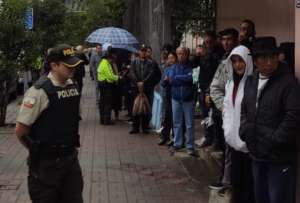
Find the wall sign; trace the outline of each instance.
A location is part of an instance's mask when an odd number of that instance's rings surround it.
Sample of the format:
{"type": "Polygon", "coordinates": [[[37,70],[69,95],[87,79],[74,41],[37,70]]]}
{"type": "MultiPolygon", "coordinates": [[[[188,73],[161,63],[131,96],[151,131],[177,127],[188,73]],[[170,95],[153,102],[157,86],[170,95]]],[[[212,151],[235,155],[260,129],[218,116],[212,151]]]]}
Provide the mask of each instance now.
{"type": "Polygon", "coordinates": [[[29,30],[32,30],[33,28],[33,8],[29,8],[26,10],[25,17],[25,28],[29,30]]]}

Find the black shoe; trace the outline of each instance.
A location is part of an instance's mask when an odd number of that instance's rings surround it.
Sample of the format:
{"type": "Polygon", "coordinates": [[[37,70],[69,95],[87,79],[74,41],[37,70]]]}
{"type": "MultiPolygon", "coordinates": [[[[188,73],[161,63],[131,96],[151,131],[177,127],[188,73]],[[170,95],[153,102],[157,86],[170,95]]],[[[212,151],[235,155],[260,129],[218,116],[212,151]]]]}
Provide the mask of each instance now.
{"type": "Polygon", "coordinates": [[[179,152],[181,148],[179,147],[171,146],[169,149],[171,155],[174,155],[176,153],[174,152],[179,152]]]}
{"type": "Polygon", "coordinates": [[[209,188],[212,189],[216,190],[220,190],[226,187],[225,186],[222,182],[215,182],[211,184],[210,183],[209,188]]]}
{"type": "Polygon", "coordinates": [[[103,125],[114,125],[114,122],[110,121],[105,121],[104,120],[103,125]]]}
{"type": "Polygon", "coordinates": [[[171,139],[167,144],[167,146],[169,146],[170,147],[174,145],[174,143],[171,139]]]}
{"type": "Polygon", "coordinates": [[[132,130],[128,133],[131,134],[138,134],[140,132],[137,130],[132,130]]]}
{"type": "Polygon", "coordinates": [[[160,139],[160,140],[157,144],[161,146],[161,145],[165,145],[168,141],[169,140],[160,139]]]}
{"type": "Polygon", "coordinates": [[[145,130],[142,130],[144,134],[149,134],[149,131],[147,129],[143,129],[145,130]]]}

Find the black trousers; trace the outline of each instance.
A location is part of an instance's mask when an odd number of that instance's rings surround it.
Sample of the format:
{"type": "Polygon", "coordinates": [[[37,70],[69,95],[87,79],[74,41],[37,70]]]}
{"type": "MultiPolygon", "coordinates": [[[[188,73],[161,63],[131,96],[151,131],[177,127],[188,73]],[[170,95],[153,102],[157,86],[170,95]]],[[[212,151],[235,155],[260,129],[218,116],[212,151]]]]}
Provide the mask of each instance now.
{"type": "Polygon", "coordinates": [[[213,116],[214,124],[215,128],[213,132],[215,133],[214,137],[214,141],[217,146],[223,151],[225,151],[225,141],[223,127],[222,128],[223,124],[222,112],[219,111],[216,107],[212,107],[213,109],[213,116]]]}
{"type": "Polygon", "coordinates": [[[251,165],[252,161],[248,154],[241,152],[232,149],[231,158],[232,163],[231,172],[231,181],[233,192],[233,203],[255,203],[254,192],[253,178],[252,171],[252,167],[251,165]]]}
{"type": "Polygon", "coordinates": [[[254,180],[254,185],[255,197],[256,203],[296,203],[295,197],[296,191],[296,165],[291,163],[274,163],[252,160],[252,168],[254,180]]]}
{"type": "Polygon", "coordinates": [[[206,93],[202,92],[200,93],[199,94],[199,104],[201,109],[202,117],[204,118],[208,116],[209,108],[209,106],[208,108],[205,102],[206,93]]]}
{"type": "MultiPolygon", "coordinates": [[[[219,111],[216,107],[212,107],[213,109],[214,130],[215,135],[214,136],[214,142],[217,147],[218,148],[223,152],[222,155],[222,174],[220,177],[220,181],[224,180],[224,174],[228,174],[225,171],[226,158],[225,156],[226,152],[226,148],[225,141],[224,133],[222,125],[223,125],[222,112],[219,111]]],[[[227,179],[226,177],[225,179],[227,179]]]]}
{"type": "MultiPolygon", "coordinates": [[[[133,126],[132,124],[133,131],[139,131],[141,125],[143,131],[147,131],[149,127],[149,123],[151,119],[151,113],[147,114],[149,115],[137,115],[133,116],[133,126]]],[[[154,92],[153,91],[151,92],[145,92],[145,94],[149,102],[151,109],[150,107],[150,111],[152,109],[153,99],[154,92]]],[[[136,92],[134,99],[135,97],[136,99],[137,94],[136,92]]]]}
{"type": "Polygon", "coordinates": [[[113,93],[115,93],[111,96],[113,97],[112,100],[112,108],[114,111],[116,117],[120,116],[119,115],[119,111],[123,110],[122,109],[122,97],[123,95],[122,88],[121,84],[117,84],[113,86],[113,93]]]}
{"type": "Polygon", "coordinates": [[[111,113],[113,106],[113,92],[114,88],[113,84],[106,84],[106,83],[100,85],[100,93],[101,91],[100,98],[99,109],[100,115],[100,119],[101,123],[111,122],[111,113]]]}
{"type": "Polygon", "coordinates": [[[81,169],[79,163],[77,156],[77,150],[76,153],[67,156],[52,158],[54,159],[43,159],[43,156],[41,155],[38,162],[33,162],[29,157],[28,164],[29,168],[28,185],[30,197],[33,203],[64,203],[68,202],[77,203],[83,203],[82,193],[83,187],[83,181],[81,169]]]}
{"type": "Polygon", "coordinates": [[[133,103],[133,98],[134,100],[131,88],[128,88],[124,87],[124,88],[123,92],[124,91],[125,104],[126,110],[128,111],[128,115],[131,119],[132,115],[133,103]]]}
{"type": "Polygon", "coordinates": [[[164,115],[164,119],[162,123],[162,126],[163,128],[161,132],[161,139],[165,141],[167,141],[171,139],[170,136],[170,132],[173,126],[172,109],[172,105],[171,98],[166,98],[165,105],[164,115]]]}

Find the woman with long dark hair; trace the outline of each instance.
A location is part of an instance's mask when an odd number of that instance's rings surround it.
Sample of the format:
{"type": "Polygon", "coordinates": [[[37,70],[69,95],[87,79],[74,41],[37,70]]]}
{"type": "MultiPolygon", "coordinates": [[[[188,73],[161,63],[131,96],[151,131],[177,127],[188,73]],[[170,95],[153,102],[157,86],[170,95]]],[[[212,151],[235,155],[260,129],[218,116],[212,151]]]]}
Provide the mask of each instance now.
{"type": "Polygon", "coordinates": [[[171,87],[169,83],[165,80],[165,77],[167,77],[169,73],[169,71],[176,62],[177,64],[177,56],[175,52],[170,52],[168,55],[166,65],[162,78],[161,85],[163,88],[162,94],[163,98],[163,103],[164,107],[163,118],[162,126],[163,128],[160,135],[160,140],[158,144],[159,145],[163,145],[170,141],[170,134],[172,127],[172,106],[171,91],[171,87]]]}

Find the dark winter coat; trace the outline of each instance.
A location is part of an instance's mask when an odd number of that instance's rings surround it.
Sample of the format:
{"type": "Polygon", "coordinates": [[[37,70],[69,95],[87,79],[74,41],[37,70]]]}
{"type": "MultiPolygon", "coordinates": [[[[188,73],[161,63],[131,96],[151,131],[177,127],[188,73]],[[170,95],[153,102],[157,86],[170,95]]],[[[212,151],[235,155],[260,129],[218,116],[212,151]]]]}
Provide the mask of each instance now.
{"type": "Polygon", "coordinates": [[[209,92],[209,87],[213,79],[215,73],[217,69],[219,64],[220,64],[221,56],[220,56],[216,53],[210,53],[204,58],[200,61],[200,67],[199,82],[199,86],[202,92],[209,92]]]}
{"type": "Polygon", "coordinates": [[[252,157],[257,160],[275,162],[295,162],[296,156],[296,137],[300,135],[300,88],[297,80],[289,71],[285,64],[280,63],[278,68],[270,78],[260,95],[257,106],[256,105],[259,76],[257,72],[252,76],[249,76],[245,85],[245,91],[242,105],[240,134],[241,139],[245,141],[252,157]]]}
{"type": "Polygon", "coordinates": [[[157,72],[159,72],[156,70],[160,70],[155,66],[155,64],[152,60],[146,59],[143,61],[139,60],[141,59],[137,59],[131,62],[130,71],[129,77],[130,77],[133,84],[136,84],[138,82],[144,82],[144,86],[145,92],[149,92],[153,91],[156,84],[160,81],[160,77],[161,75],[158,76],[157,72]]]}

